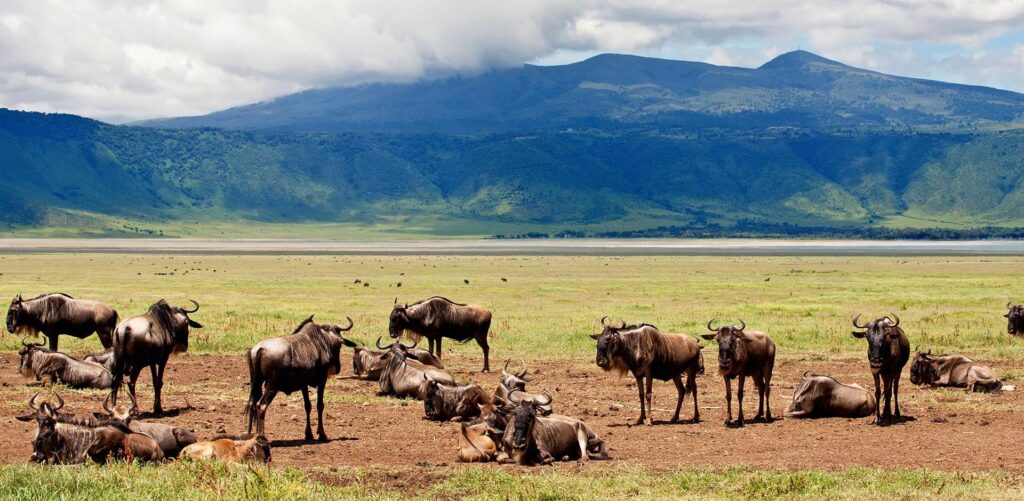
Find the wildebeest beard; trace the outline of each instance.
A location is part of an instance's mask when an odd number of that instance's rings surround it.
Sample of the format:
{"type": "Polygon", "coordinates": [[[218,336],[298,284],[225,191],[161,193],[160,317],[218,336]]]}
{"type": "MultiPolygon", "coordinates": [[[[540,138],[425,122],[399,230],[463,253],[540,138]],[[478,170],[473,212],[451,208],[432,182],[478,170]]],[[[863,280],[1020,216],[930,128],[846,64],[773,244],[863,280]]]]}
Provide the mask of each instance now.
{"type": "Polygon", "coordinates": [[[919,355],[915,357],[910,369],[910,375],[911,383],[916,385],[927,384],[932,384],[938,377],[936,370],[926,355],[919,355]]]}
{"type": "Polygon", "coordinates": [[[511,424],[513,428],[511,457],[517,462],[521,462],[529,452],[531,444],[533,441],[533,429],[536,422],[536,418],[534,406],[527,402],[521,402],[517,407],[511,424]]]}

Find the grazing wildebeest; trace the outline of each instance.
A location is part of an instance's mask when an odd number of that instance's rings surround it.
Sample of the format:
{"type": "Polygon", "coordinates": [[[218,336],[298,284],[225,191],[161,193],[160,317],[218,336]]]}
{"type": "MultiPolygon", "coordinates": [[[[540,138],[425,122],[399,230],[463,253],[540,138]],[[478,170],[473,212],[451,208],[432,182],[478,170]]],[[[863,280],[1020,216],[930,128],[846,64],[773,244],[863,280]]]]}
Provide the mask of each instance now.
{"type": "Polygon", "coordinates": [[[466,342],[473,338],[482,348],[484,356],[483,372],[489,372],[489,346],[487,338],[492,317],[491,312],[480,306],[456,303],[442,297],[436,296],[410,305],[398,305],[397,298],[389,319],[389,333],[392,338],[398,338],[405,332],[409,332],[414,340],[423,337],[427,337],[429,351],[440,358],[442,339],[449,338],[461,342],[466,342]]]}
{"type": "Polygon", "coordinates": [[[106,305],[96,301],[75,299],[64,293],[51,293],[24,300],[20,294],[13,299],[10,305],[7,317],[7,329],[10,333],[33,334],[41,333],[49,339],[49,349],[55,352],[58,350],[58,336],[62,334],[84,339],[96,332],[104,348],[110,347],[112,334],[118,319],[118,312],[106,305]]]}
{"type": "Polygon", "coordinates": [[[596,364],[606,372],[611,371],[621,376],[630,371],[636,380],[641,406],[641,412],[636,424],[653,425],[652,386],[654,379],[665,381],[672,380],[675,384],[678,396],[676,409],[671,421],[678,422],[682,405],[687,392],[692,392],[694,411],[692,422],[699,422],[696,377],[701,365],[701,348],[696,339],[688,335],[664,333],[651,324],[627,326],[624,321],[620,327],[607,325],[605,316],[601,321],[603,333],[590,335],[597,341],[596,364]],[[681,379],[684,373],[687,379],[685,385],[681,379]]]}
{"type": "Polygon", "coordinates": [[[114,423],[126,427],[133,433],[146,435],[155,440],[165,457],[170,458],[177,457],[183,448],[196,442],[196,438],[192,432],[183,428],[161,423],[144,422],[133,419],[135,408],[134,403],[111,405],[109,394],[103,404],[104,414],[94,413],[95,418],[102,424],[107,423],[114,423]]]}
{"type": "Polygon", "coordinates": [[[58,412],[63,406],[65,402],[56,394],[57,401],[56,405],[46,402],[37,405],[36,400],[39,395],[37,392],[29,401],[29,406],[35,413],[15,418],[21,421],[36,421],[37,425],[36,435],[33,441],[33,451],[31,462],[57,464],[81,464],[88,458],[98,463],[105,463],[109,455],[113,454],[117,455],[122,449],[127,431],[114,426],[102,426],[94,427],[78,424],[60,422],[58,412]]]}
{"type": "Polygon", "coordinates": [[[512,462],[523,465],[545,464],[555,461],[602,459],[608,459],[604,444],[589,426],[577,419],[561,415],[539,416],[536,402],[522,397],[519,392],[513,392],[510,397],[514,410],[514,415],[506,427],[501,442],[502,453],[498,457],[498,462],[512,462]]]}
{"type": "Polygon", "coordinates": [[[725,381],[728,418],[725,425],[744,426],[743,407],[742,408],[745,378],[749,376],[757,387],[759,396],[759,406],[754,422],[762,420],[772,422],[770,407],[770,387],[776,351],[774,343],[766,333],[758,331],[745,331],[746,324],[741,320],[741,326],[731,325],[713,328],[713,319],[706,324],[708,329],[717,333],[701,335],[706,340],[717,340],[719,347],[719,372],[725,381]],[[738,377],[737,393],[738,413],[738,421],[732,422],[732,393],[731,380],[738,377]]]}
{"type": "Polygon", "coordinates": [[[404,355],[404,351],[409,348],[403,345],[399,339],[386,346],[380,344],[382,338],[378,338],[376,344],[378,349],[386,350],[390,352],[385,366],[378,381],[381,395],[390,395],[402,398],[411,397],[422,400],[425,389],[425,379],[433,380],[444,385],[455,386],[455,381],[446,371],[408,359],[404,355]]]}
{"type": "Polygon", "coordinates": [[[841,417],[852,418],[869,416],[874,414],[878,403],[871,392],[856,384],[843,384],[829,376],[812,374],[805,372],[801,381],[794,389],[794,394],[791,402],[785,412],[785,417],[802,418],[833,417],[841,417]]]}
{"type": "Polygon", "coordinates": [[[257,461],[267,463],[271,463],[271,450],[269,442],[264,436],[259,435],[248,439],[240,440],[224,438],[194,443],[184,448],[181,453],[181,457],[195,459],[215,459],[228,462],[242,462],[257,461]]]}
{"type": "MultiPolygon", "coordinates": [[[[389,352],[385,352],[372,350],[363,345],[345,338],[344,345],[353,349],[353,372],[356,377],[370,381],[378,381],[381,373],[384,369],[389,352]]],[[[444,366],[438,358],[426,350],[414,347],[406,349],[405,356],[431,366],[444,370],[444,366]]]]}
{"type": "Polygon", "coordinates": [[[853,331],[852,336],[859,338],[866,338],[868,343],[868,356],[875,387],[875,400],[880,401],[884,384],[884,410],[880,415],[876,405],[875,424],[889,423],[893,418],[891,400],[895,402],[895,419],[901,419],[898,395],[899,381],[903,368],[909,359],[910,351],[909,340],[901,327],[899,317],[893,314],[894,320],[888,317],[879,318],[863,325],[858,324],[859,314],[851,320],[855,327],[866,331],[853,331]]]}
{"type": "Polygon", "coordinates": [[[38,381],[44,378],[48,379],[52,382],[59,382],[72,388],[110,389],[112,384],[113,376],[104,366],[92,362],[80,361],[63,353],[53,352],[42,347],[44,343],[31,344],[22,339],[23,348],[19,352],[19,362],[18,371],[22,376],[38,381]]]}
{"type": "Polygon", "coordinates": [[[440,421],[449,420],[455,418],[468,419],[481,415],[481,406],[492,405],[492,397],[477,384],[454,386],[443,385],[424,375],[424,387],[422,391],[425,415],[428,419],[440,421]]]}
{"type": "Polygon", "coordinates": [[[1012,335],[1024,335],[1024,305],[1016,304],[1013,304],[1012,301],[1007,303],[1008,312],[1003,316],[1008,319],[1007,332],[1012,335]]]}
{"type": "Polygon", "coordinates": [[[463,422],[458,429],[458,442],[459,452],[457,460],[461,462],[473,463],[478,462],[487,462],[493,460],[496,454],[496,446],[494,440],[490,437],[491,429],[490,425],[484,421],[473,425],[463,422]]]}
{"type": "MultiPolygon", "coordinates": [[[[543,401],[544,397],[540,395],[525,393],[526,385],[529,381],[527,374],[528,370],[524,360],[521,359],[522,370],[518,373],[511,373],[507,371],[511,359],[506,359],[499,381],[499,384],[494,393],[494,399],[500,402],[507,402],[509,394],[513,391],[519,391],[524,393],[523,398],[532,399],[536,401],[543,401]]],[[[552,409],[550,401],[546,403],[538,406],[541,414],[545,416],[552,413],[552,409]]]]}
{"type": "Polygon", "coordinates": [[[154,394],[154,414],[163,414],[161,397],[164,370],[171,354],[187,352],[190,328],[203,328],[201,324],[191,319],[189,315],[199,310],[199,303],[191,301],[195,307],[191,310],[170,306],[163,298],[150,307],[146,314],[129,318],[120,323],[114,331],[113,379],[112,392],[114,405],[117,403],[117,397],[125,375],[129,375],[128,390],[131,401],[136,402],[136,382],[141,371],[148,366],[151,371],[154,394]]]}
{"type": "Polygon", "coordinates": [[[932,387],[941,386],[963,388],[972,392],[997,392],[1003,389],[1003,385],[990,368],[976,363],[963,355],[933,356],[930,351],[926,353],[916,351],[910,370],[910,381],[916,385],[926,385],[932,387]]]}
{"type": "Polygon", "coordinates": [[[278,392],[289,394],[299,390],[303,397],[306,416],[305,440],[311,442],[313,437],[310,419],[311,405],[308,388],[315,387],[317,392],[317,411],[318,417],[317,438],[321,441],[327,441],[323,419],[324,393],[328,377],[340,373],[340,350],[343,344],[343,334],[354,326],[351,318],[347,318],[349,325],[344,327],[332,324],[316,324],[311,315],[289,335],[264,339],[247,352],[247,361],[250,378],[250,394],[246,409],[246,418],[249,434],[256,421],[257,436],[265,436],[265,414],[278,392]]]}

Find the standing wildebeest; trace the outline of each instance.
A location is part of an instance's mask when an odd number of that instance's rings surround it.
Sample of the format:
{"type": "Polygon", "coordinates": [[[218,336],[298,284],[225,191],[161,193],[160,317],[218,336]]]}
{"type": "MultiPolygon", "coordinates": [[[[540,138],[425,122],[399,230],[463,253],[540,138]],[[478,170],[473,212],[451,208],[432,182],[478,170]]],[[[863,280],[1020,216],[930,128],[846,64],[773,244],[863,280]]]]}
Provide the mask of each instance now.
{"type": "Polygon", "coordinates": [[[858,324],[859,314],[851,320],[855,327],[866,331],[853,331],[852,336],[859,338],[866,338],[868,342],[868,356],[875,387],[875,401],[881,401],[882,387],[884,383],[884,412],[880,415],[876,405],[875,424],[889,423],[892,419],[891,400],[895,400],[895,419],[901,419],[898,395],[899,381],[903,368],[909,359],[910,351],[909,340],[901,327],[899,317],[893,314],[894,321],[888,317],[879,318],[863,325],[858,324]]]}
{"type": "Polygon", "coordinates": [[[488,406],[493,404],[491,396],[476,384],[453,386],[444,385],[424,375],[424,387],[422,391],[425,415],[427,419],[440,421],[449,420],[454,418],[467,419],[481,416],[482,406],[488,406]]]}
{"type": "Polygon", "coordinates": [[[785,411],[785,416],[797,418],[830,417],[845,417],[849,418],[864,417],[874,414],[877,406],[877,402],[872,394],[861,386],[854,384],[842,384],[832,377],[812,374],[805,372],[801,381],[795,388],[792,401],[785,411]]]}
{"type": "Polygon", "coordinates": [[[591,338],[597,340],[596,365],[606,371],[611,371],[622,377],[628,370],[635,377],[642,409],[636,424],[653,425],[652,390],[653,379],[674,381],[678,395],[676,410],[671,422],[678,422],[682,404],[687,392],[692,392],[694,411],[692,422],[699,422],[696,376],[701,365],[701,348],[695,338],[680,334],[663,333],[653,325],[626,326],[624,321],[620,327],[608,326],[605,316],[601,321],[603,328],[602,334],[592,334],[591,338]],[[682,379],[683,373],[688,378],[684,386],[682,379]]]}
{"type": "Polygon", "coordinates": [[[64,293],[51,293],[24,300],[20,294],[13,299],[10,305],[7,317],[7,330],[11,333],[35,334],[41,333],[48,338],[50,351],[58,351],[58,336],[64,334],[83,339],[96,332],[104,348],[110,347],[112,334],[118,319],[117,311],[102,303],[96,301],[75,299],[64,293]]]}
{"type": "Polygon", "coordinates": [[[378,381],[380,389],[380,394],[395,396],[401,398],[411,397],[421,399],[426,388],[426,381],[432,380],[444,385],[455,386],[455,381],[447,372],[405,357],[405,351],[411,348],[403,345],[399,339],[386,346],[380,345],[381,339],[377,338],[376,348],[389,351],[386,364],[378,381]]]}
{"type": "Polygon", "coordinates": [[[1012,335],[1024,335],[1024,305],[1012,304],[1012,301],[1007,303],[1008,312],[1004,315],[1008,320],[1007,332],[1012,335]]]}
{"type": "Polygon", "coordinates": [[[278,392],[289,394],[299,390],[303,397],[306,416],[305,440],[312,443],[313,437],[310,416],[312,406],[307,388],[315,387],[317,391],[317,411],[318,417],[317,438],[321,441],[327,441],[323,419],[324,393],[328,377],[340,373],[340,350],[344,342],[342,333],[351,329],[354,324],[347,316],[348,326],[314,323],[312,314],[289,335],[264,339],[247,352],[247,362],[250,378],[250,394],[246,409],[247,432],[252,433],[253,424],[256,420],[257,436],[265,436],[265,414],[278,392]]]}
{"type": "Polygon", "coordinates": [[[38,380],[46,378],[53,382],[57,381],[70,387],[78,389],[84,388],[103,389],[111,388],[113,377],[111,373],[103,366],[93,362],[80,361],[63,353],[53,352],[41,347],[45,343],[31,344],[22,339],[23,349],[19,350],[19,361],[18,372],[24,377],[38,380]]]}
{"type": "Polygon", "coordinates": [[[15,418],[21,421],[36,421],[37,429],[33,444],[32,462],[59,464],[77,464],[85,462],[87,457],[99,463],[105,463],[108,456],[112,453],[116,454],[123,449],[124,441],[127,431],[114,426],[102,426],[94,427],[82,424],[62,422],[58,412],[65,404],[58,394],[56,406],[48,402],[36,403],[38,392],[30,399],[29,406],[35,413],[15,418]]]}
{"type": "Polygon", "coordinates": [[[990,368],[976,363],[972,360],[962,355],[932,356],[929,349],[928,353],[916,352],[910,370],[910,378],[912,383],[916,385],[943,386],[962,388],[972,392],[997,392],[1003,389],[1003,384],[994,374],[990,368]]]}
{"type": "Polygon", "coordinates": [[[429,350],[440,359],[442,339],[446,337],[463,343],[473,338],[481,346],[484,356],[483,372],[489,372],[489,345],[487,339],[492,316],[490,311],[480,306],[456,303],[442,297],[436,296],[413,304],[402,306],[395,302],[389,321],[389,333],[392,338],[398,338],[405,332],[409,332],[414,340],[423,337],[427,337],[429,350]]]}
{"type": "Polygon", "coordinates": [[[754,422],[762,420],[772,422],[770,407],[770,387],[776,351],[774,343],[766,333],[758,331],[745,331],[745,323],[741,320],[741,326],[730,325],[717,328],[712,327],[713,318],[707,325],[708,329],[717,333],[702,335],[704,339],[711,340],[716,339],[719,346],[719,372],[725,382],[728,418],[724,424],[728,425],[744,426],[743,407],[742,408],[745,378],[749,375],[759,391],[759,407],[754,422]],[[738,418],[736,422],[732,422],[732,396],[731,379],[739,377],[737,390],[738,418]]]}
{"type": "Polygon", "coordinates": [[[540,416],[536,402],[522,397],[519,392],[513,392],[510,397],[514,411],[514,415],[506,427],[501,441],[503,453],[498,456],[498,462],[512,462],[523,465],[546,464],[554,461],[578,459],[584,461],[591,459],[609,459],[604,444],[587,424],[577,419],[561,415],[540,416]]]}
{"type": "Polygon", "coordinates": [[[160,423],[141,422],[132,418],[135,410],[134,402],[112,406],[109,395],[102,405],[106,414],[94,413],[95,418],[101,422],[114,423],[127,427],[134,434],[140,434],[148,436],[155,440],[165,458],[176,458],[183,448],[197,441],[193,433],[183,428],[160,423]]]}
{"type": "Polygon", "coordinates": [[[150,307],[146,314],[129,318],[120,323],[114,331],[113,374],[112,396],[115,405],[125,374],[129,375],[128,388],[130,398],[135,402],[136,398],[135,386],[140,372],[146,367],[150,367],[154,391],[154,414],[163,414],[161,399],[164,370],[171,354],[188,351],[189,328],[202,328],[203,326],[188,316],[199,310],[199,304],[193,300],[194,309],[190,310],[171,306],[162,299],[150,307]]]}
{"type": "MultiPolygon", "coordinates": [[[[353,349],[353,373],[358,378],[370,381],[378,381],[381,373],[384,369],[389,352],[375,351],[348,339],[344,339],[344,345],[353,349]]],[[[405,356],[423,363],[443,370],[445,367],[437,357],[423,349],[413,347],[405,349],[405,356]]]]}

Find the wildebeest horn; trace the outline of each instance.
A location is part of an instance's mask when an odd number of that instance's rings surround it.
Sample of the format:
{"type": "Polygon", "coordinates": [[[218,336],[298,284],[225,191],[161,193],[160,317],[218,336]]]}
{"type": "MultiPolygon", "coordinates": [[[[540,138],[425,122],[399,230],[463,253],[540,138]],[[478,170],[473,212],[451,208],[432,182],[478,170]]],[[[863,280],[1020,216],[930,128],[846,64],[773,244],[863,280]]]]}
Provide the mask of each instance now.
{"type": "Polygon", "coordinates": [[[30,346],[26,341],[27,340],[29,336],[27,335],[23,337],[21,341],[24,348],[30,346]]]}
{"type": "Polygon", "coordinates": [[[867,328],[867,325],[862,325],[858,324],[858,320],[861,315],[862,314],[857,314],[852,320],[852,325],[853,323],[854,327],[860,328],[862,329],[867,328]]]}
{"type": "Polygon", "coordinates": [[[390,343],[392,344],[386,346],[382,346],[380,343],[382,336],[379,336],[376,341],[376,347],[379,349],[384,350],[389,349],[392,345],[393,347],[394,343],[390,343]]]}
{"type": "Polygon", "coordinates": [[[707,322],[707,327],[709,331],[716,331],[718,330],[712,327],[712,323],[714,322],[715,318],[712,319],[707,322]]]}
{"type": "Polygon", "coordinates": [[[400,340],[395,341],[398,342],[401,346],[406,348],[407,349],[412,349],[416,347],[418,343],[418,339],[414,339],[412,344],[408,346],[407,346],[400,342],[402,341],[400,340]]]}
{"type": "Polygon", "coordinates": [[[181,309],[186,313],[193,313],[197,312],[199,308],[199,304],[195,301],[191,299],[188,300],[193,303],[194,307],[195,308],[191,310],[187,310],[183,308],[181,309]]]}
{"type": "Polygon", "coordinates": [[[398,304],[397,299],[397,297],[395,297],[394,300],[393,305],[397,305],[398,304]]]}
{"type": "Polygon", "coordinates": [[[543,394],[544,399],[542,400],[540,395],[535,396],[533,400],[534,404],[543,406],[550,405],[553,399],[549,393],[545,390],[543,394]]]}
{"type": "Polygon", "coordinates": [[[39,407],[35,402],[36,398],[39,396],[39,392],[36,392],[31,398],[28,403],[28,404],[32,410],[38,411],[39,407]]]}
{"type": "Polygon", "coordinates": [[[55,393],[54,396],[56,397],[58,402],[56,406],[53,407],[54,412],[55,411],[60,409],[64,406],[64,402],[60,395],[55,393]]]}
{"type": "Polygon", "coordinates": [[[525,360],[521,358],[522,371],[518,374],[516,376],[521,379],[525,377],[527,373],[527,365],[525,364],[525,360]]]}
{"type": "Polygon", "coordinates": [[[521,403],[523,399],[522,397],[517,397],[517,394],[523,393],[525,393],[519,390],[513,390],[513,391],[509,393],[507,397],[510,402],[517,404],[521,403]]]}
{"type": "Polygon", "coordinates": [[[745,322],[741,319],[739,319],[741,324],[741,325],[738,329],[739,331],[743,331],[745,328],[745,322]]]}
{"type": "Polygon", "coordinates": [[[890,313],[895,320],[894,326],[898,326],[900,323],[900,319],[896,314],[892,313],[890,313]]]}
{"type": "Polygon", "coordinates": [[[343,328],[339,328],[339,330],[344,331],[346,331],[351,330],[354,325],[353,321],[350,317],[346,316],[347,321],[348,319],[349,324],[347,327],[343,328]]]}
{"type": "Polygon", "coordinates": [[[504,365],[503,370],[503,372],[507,372],[508,366],[510,362],[511,358],[507,358],[504,365]]]}
{"type": "Polygon", "coordinates": [[[1008,309],[1012,308],[1013,302],[1011,299],[1010,301],[1008,301],[1006,306],[1007,308],[1008,309]]]}
{"type": "Polygon", "coordinates": [[[103,403],[103,409],[109,413],[112,413],[113,411],[110,406],[110,400],[112,396],[112,393],[109,393],[105,399],[103,403]]]}
{"type": "Polygon", "coordinates": [[[608,327],[608,325],[606,322],[608,317],[607,316],[602,317],[601,322],[602,326],[608,327]]]}
{"type": "Polygon", "coordinates": [[[620,318],[621,326],[620,325],[619,329],[625,329],[627,325],[625,321],[621,319],[620,318]]]}

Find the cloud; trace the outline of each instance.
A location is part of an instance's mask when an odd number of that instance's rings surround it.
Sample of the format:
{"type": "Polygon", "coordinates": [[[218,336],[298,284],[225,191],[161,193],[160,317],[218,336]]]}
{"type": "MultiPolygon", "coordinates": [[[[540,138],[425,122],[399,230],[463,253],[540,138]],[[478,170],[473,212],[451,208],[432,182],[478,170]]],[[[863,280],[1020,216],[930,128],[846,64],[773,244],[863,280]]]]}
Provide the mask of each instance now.
{"type": "Polygon", "coordinates": [[[1024,0],[994,0],[980,3],[963,0],[835,0],[695,1],[565,0],[470,1],[198,0],[158,1],[132,0],[7,0],[0,5],[0,105],[20,109],[70,112],[114,121],[204,113],[309,88],[375,81],[405,81],[455,73],[467,74],[534,61],[549,61],[607,51],[696,59],[722,64],[755,66],[782,51],[800,46],[855,65],[923,77],[944,78],[1024,90],[1020,45],[991,46],[992,41],[1011,37],[1024,44],[1024,0]]]}

